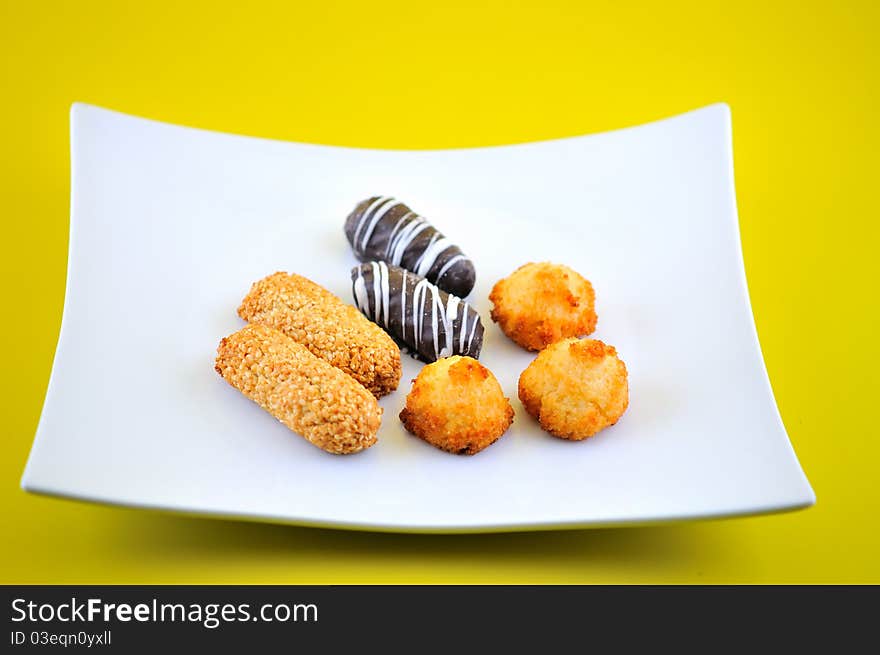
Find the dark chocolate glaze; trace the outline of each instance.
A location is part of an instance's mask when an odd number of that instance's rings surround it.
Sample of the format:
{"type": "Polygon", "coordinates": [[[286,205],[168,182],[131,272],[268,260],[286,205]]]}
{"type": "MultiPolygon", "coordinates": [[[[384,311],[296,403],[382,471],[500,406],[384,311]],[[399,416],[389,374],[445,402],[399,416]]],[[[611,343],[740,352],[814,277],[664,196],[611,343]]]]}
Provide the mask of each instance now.
{"type": "Polygon", "coordinates": [[[400,344],[404,346],[418,359],[430,363],[444,357],[459,355],[478,358],[483,343],[483,326],[478,313],[468,304],[455,295],[448,294],[424,278],[399,267],[380,261],[361,263],[351,270],[352,286],[355,303],[362,313],[382,327],[400,344]]]}
{"type": "Polygon", "coordinates": [[[404,204],[390,197],[373,197],[359,203],[345,221],[345,233],[357,257],[362,261],[383,261],[391,265],[400,266],[425,278],[447,292],[464,299],[471,291],[475,282],[475,271],[473,262],[425,219],[414,212],[404,204]]]}

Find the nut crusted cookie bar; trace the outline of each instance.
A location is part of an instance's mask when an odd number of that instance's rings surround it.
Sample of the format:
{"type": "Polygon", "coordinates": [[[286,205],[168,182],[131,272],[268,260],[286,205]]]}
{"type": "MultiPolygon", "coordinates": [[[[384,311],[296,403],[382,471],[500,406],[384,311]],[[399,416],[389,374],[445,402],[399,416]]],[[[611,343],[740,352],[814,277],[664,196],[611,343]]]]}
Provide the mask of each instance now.
{"type": "Polygon", "coordinates": [[[225,380],[292,430],[329,453],[346,454],[357,452],[374,445],[381,420],[382,411],[373,395],[352,379],[279,331],[262,325],[252,324],[221,340],[218,350],[214,368],[225,380]]]}
{"type": "Polygon", "coordinates": [[[464,298],[472,291],[475,281],[475,269],[472,261],[455,245],[425,219],[414,212],[406,205],[390,197],[371,197],[359,203],[347,218],[344,229],[347,237],[357,257],[362,261],[379,260],[395,266],[399,266],[427,279],[448,293],[464,298]]]}
{"type": "Polygon", "coordinates": [[[479,314],[467,303],[454,295],[445,293],[427,280],[399,267],[380,262],[368,262],[352,268],[353,295],[358,308],[370,319],[383,327],[399,342],[409,348],[418,359],[428,363],[453,355],[462,355],[478,358],[481,350],[484,330],[479,314]]]}
{"type": "Polygon", "coordinates": [[[316,355],[349,375],[379,398],[397,389],[401,376],[400,350],[391,338],[379,327],[365,318],[355,307],[349,305],[319,285],[299,275],[278,272],[255,283],[239,308],[237,313],[248,322],[266,325],[280,330],[316,355]]]}

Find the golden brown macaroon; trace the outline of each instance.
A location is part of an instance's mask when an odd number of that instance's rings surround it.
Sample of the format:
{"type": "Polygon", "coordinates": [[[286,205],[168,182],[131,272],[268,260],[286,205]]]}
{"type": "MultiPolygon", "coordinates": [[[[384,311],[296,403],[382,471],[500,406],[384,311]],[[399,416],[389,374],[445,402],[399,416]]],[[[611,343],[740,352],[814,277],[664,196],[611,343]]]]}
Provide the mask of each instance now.
{"type": "Polygon", "coordinates": [[[374,444],[381,420],[382,410],[374,396],[354,380],[278,330],[258,324],[251,324],[222,340],[217,350],[215,369],[227,382],[255,402],[290,429],[300,434],[313,444],[332,454],[346,454],[360,451],[374,444]]]}
{"type": "Polygon", "coordinates": [[[595,311],[595,294],[591,283],[569,267],[562,265],[545,262],[526,264],[495,284],[488,299],[493,303],[491,317],[508,337],[527,350],[537,351],[563,338],[589,335],[595,330],[597,319],[595,311]]]}
{"type": "Polygon", "coordinates": [[[349,375],[379,398],[398,388],[401,375],[400,349],[384,330],[361,314],[357,308],[347,304],[323,287],[300,275],[278,272],[253,284],[238,310],[238,314],[247,322],[264,324],[280,330],[318,356],[349,375]]]}
{"type": "Polygon", "coordinates": [[[544,349],[519,377],[518,395],[528,413],[537,418],[542,428],[555,436],[570,440],[582,440],[617,422],[628,406],[628,383],[626,365],[618,358],[615,348],[598,340],[569,338],[555,343],[544,349]]]}
{"type": "Polygon", "coordinates": [[[436,447],[452,453],[473,455],[499,439],[513,421],[514,411],[493,374],[475,359],[469,357],[451,356],[425,366],[414,381],[400,418],[407,430],[436,447]]]}

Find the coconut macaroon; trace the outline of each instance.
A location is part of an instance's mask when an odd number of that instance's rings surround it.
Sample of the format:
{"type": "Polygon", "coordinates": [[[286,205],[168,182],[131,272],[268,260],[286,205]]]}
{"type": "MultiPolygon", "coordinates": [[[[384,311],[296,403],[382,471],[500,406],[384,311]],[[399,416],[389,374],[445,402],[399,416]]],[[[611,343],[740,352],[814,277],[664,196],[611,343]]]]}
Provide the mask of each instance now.
{"type": "Polygon", "coordinates": [[[626,365],[618,358],[615,348],[598,340],[569,338],[555,343],[544,349],[519,377],[518,395],[528,413],[537,418],[542,428],[555,436],[570,440],[583,440],[616,423],[628,407],[628,383],[626,365]]]}
{"type": "Polygon", "coordinates": [[[508,337],[527,350],[537,351],[563,338],[590,335],[595,329],[597,318],[595,311],[595,294],[591,283],[569,267],[562,265],[545,262],[526,264],[495,284],[489,297],[493,305],[491,317],[508,337]]]}
{"type": "Polygon", "coordinates": [[[259,405],[291,430],[300,434],[311,443],[332,454],[346,454],[358,452],[375,444],[381,420],[382,411],[373,395],[350,377],[276,329],[252,323],[222,340],[217,350],[215,369],[227,382],[259,405]]]}
{"type": "Polygon", "coordinates": [[[513,420],[514,412],[494,374],[472,357],[452,356],[424,366],[414,382],[399,417],[408,431],[436,447],[452,453],[473,455],[490,445],[503,435],[513,420]]]}
{"type": "Polygon", "coordinates": [[[349,375],[379,398],[398,388],[401,375],[400,350],[388,334],[361,314],[358,310],[319,285],[300,275],[278,272],[253,284],[238,310],[238,314],[246,321],[270,326],[280,330],[316,355],[349,375]]]}

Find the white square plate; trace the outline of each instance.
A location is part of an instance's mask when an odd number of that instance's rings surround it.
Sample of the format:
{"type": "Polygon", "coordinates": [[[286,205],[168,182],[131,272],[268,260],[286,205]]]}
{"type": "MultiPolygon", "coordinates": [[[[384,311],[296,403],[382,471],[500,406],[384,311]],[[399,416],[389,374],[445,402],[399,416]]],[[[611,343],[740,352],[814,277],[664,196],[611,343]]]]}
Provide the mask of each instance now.
{"type": "Polygon", "coordinates": [[[741,254],[734,192],[729,109],[719,104],[645,126],[596,135],[512,146],[438,151],[387,151],[304,145],[221,134],[159,123],[84,105],[72,108],[72,190],[69,265],[62,327],[41,420],[22,482],[25,490],[109,503],[290,523],[396,531],[488,531],[620,524],[777,511],[810,505],[816,500],[792,449],[775,405],[753,323],[741,254]],[[303,274],[351,302],[349,270],[356,262],[343,233],[344,218],[357,201],[375,194],[395,195],[430,219],[476,261],[478,281],[470,300],[482,315],[487,332],[481,361],[495,373],[516,410],[514,425],[500,441],[474,458],[448,455],[405,433],[397,417],[420,364],[405,356],[401,389],[381,401],[385,411],[378,444],[357,456],[330,456],[295,435],[224,382],[212,368],[218,340],[242,326],[235,310],[252,282],[279,269],[303,274]],[[568,264],[592,280],[597,293],[598,329],[594,336],[616,346],[630,371],[630,408],[617,425],[584,442],[565,442],[543,433],[516,399],[517,378],[533,357],[509,342],[489,318],[488,290],[523,262],[543,260],[568,264]]]}

